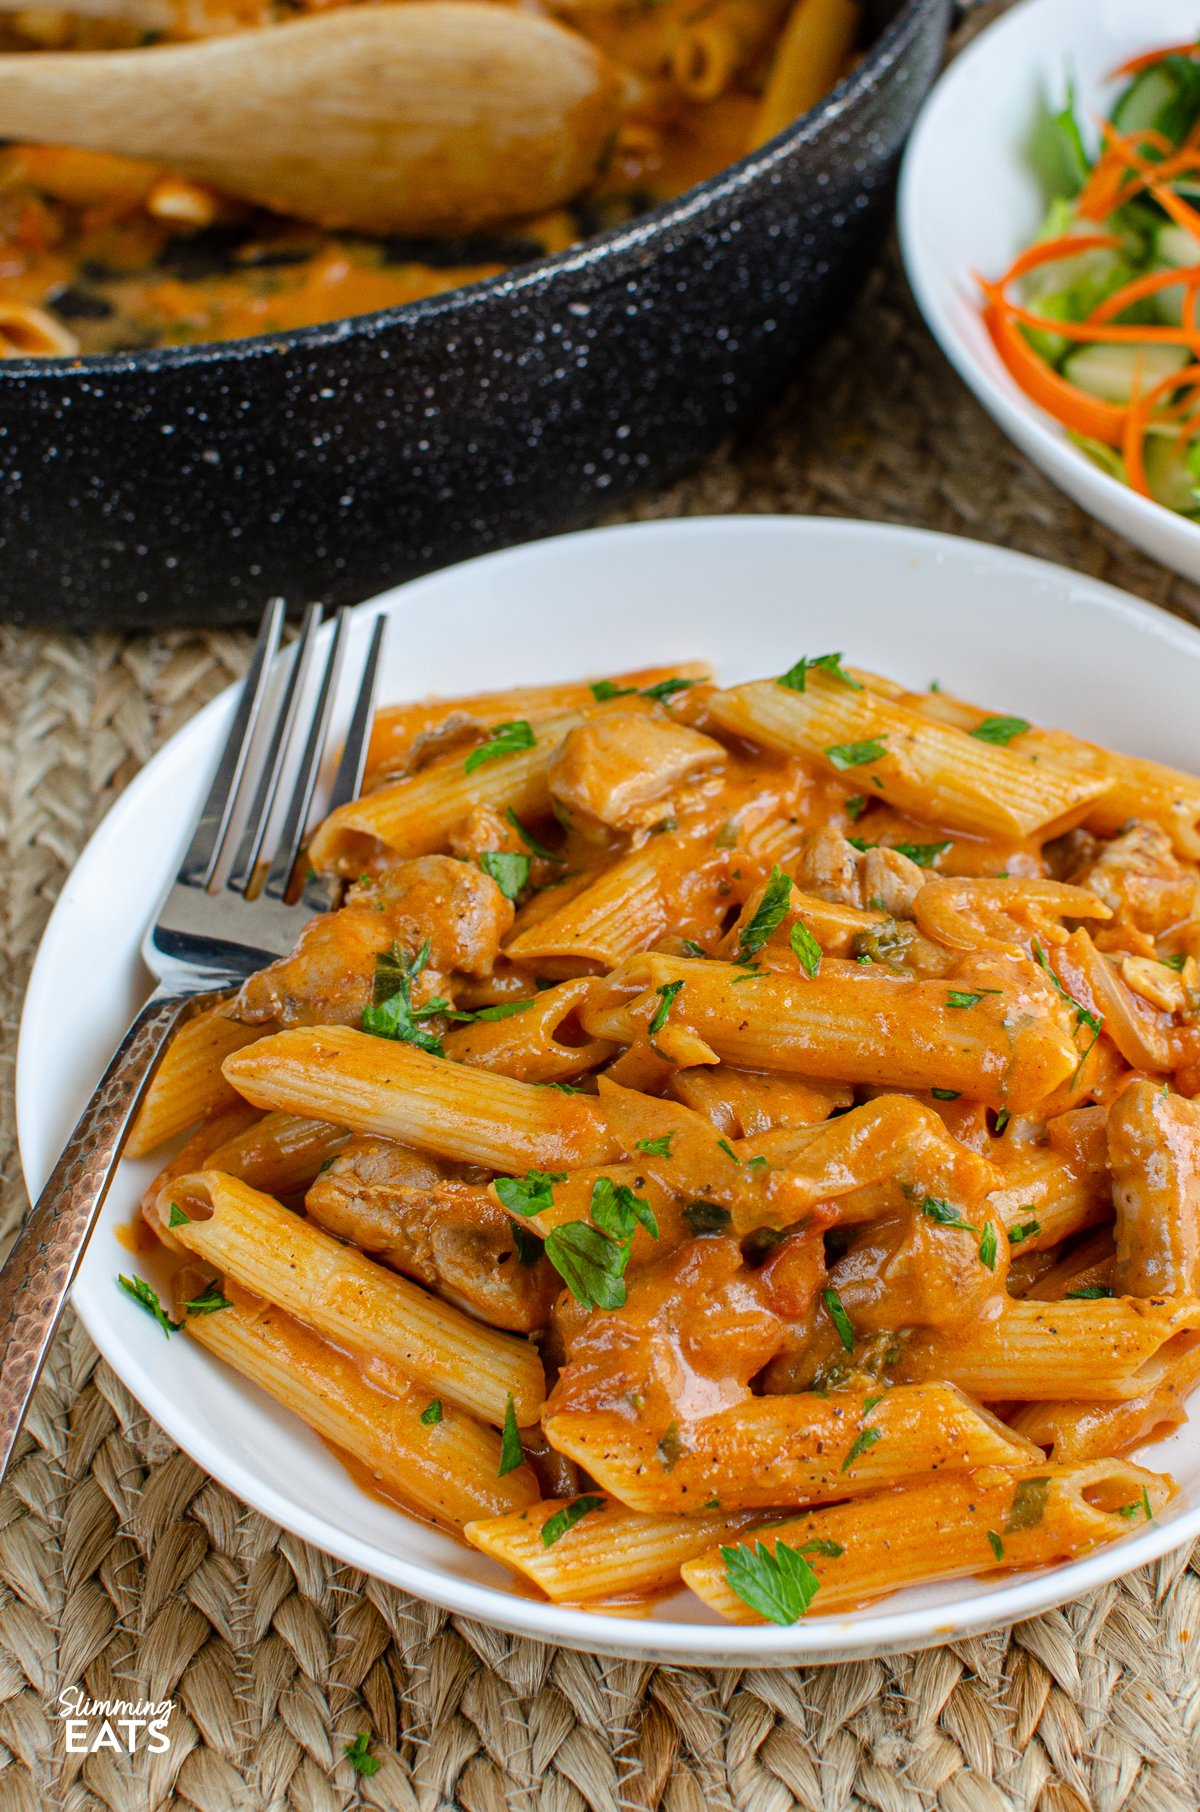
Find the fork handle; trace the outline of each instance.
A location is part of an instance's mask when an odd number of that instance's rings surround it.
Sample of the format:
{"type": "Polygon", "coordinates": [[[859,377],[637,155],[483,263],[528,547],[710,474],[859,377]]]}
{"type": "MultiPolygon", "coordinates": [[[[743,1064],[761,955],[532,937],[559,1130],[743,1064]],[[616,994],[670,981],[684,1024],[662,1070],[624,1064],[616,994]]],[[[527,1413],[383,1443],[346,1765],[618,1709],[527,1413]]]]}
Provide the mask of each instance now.
{"type": "Polygon", "coordinates": [[[213,993],[183,997],[156,992],[137,1015],[69,1138],[46,1185],[26,1215],[0,1275],[0,1482],[6,1475],[16,1441],[85,1248],[119,1160],[132,1119],[176,1025],[221,997],[213,993]]]}

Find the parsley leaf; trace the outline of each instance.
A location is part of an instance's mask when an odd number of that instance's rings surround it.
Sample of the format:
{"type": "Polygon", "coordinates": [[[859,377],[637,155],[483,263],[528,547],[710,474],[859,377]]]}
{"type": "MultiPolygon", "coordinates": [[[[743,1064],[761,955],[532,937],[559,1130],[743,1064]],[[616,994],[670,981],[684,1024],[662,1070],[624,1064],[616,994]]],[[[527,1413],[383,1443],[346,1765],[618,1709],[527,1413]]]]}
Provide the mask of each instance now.
{"type": "Polygon", "coordinates": [[[942,1226],[978,1233],[980,1230],[964,1218],[959,1210],[942,1199],[926,1196],[921,1203],[922,1212],[926,1218],[942,1226]]]}
{"type": "Polygon", "coordinates": [[[1017,1224],[1010,1228],[1008,1234],[1010,1246],[1018,1246],[1027,1240],[1040,1234],[1042,1230],[1040,1223],[1036,1218],[1032,1218],[1025,1222],[1017,1224]]]}
{"type": "Polygon", "coordinates": [[[840,1468],[843,1472],[849,1469],[855,1460],[863,1455],[883,1437],[880,1430],[873,1428],[863,1428],[851,1446],[840,1468]]]}
{"type": "Polygon", "coordinates": [[[682,1217],[688,1224],[693,1234],[699,1237],[721,1233],[731,1224],[730,1210],[721,1205],[701,1199],[696,1199],[682,1209],[682,1217]]]}
{"type": "Polygon", "coordinates": [[[1006,1534],[1037,1526],[1044,1518],[1051,1480],[1047,1477],[1021,1480],[1017,1485],[1009,1515],[1004,1527],[1006,1534]]]}
{"type": "Polygon", "coordinates": [[[775,864],[772,868],[758,906],[747,925],[741,930],[737,959],[744,961],[756,955],[768,938],[780,924],[786,913],[792,889],[792,880],[775,864]]]}
{"type": "Polygon", "coordinates": [[[441,1423],[443,1419],[443,1408],[440,1400],[433,1399],[418,1418],[421,1424],[428,1426],[435,1426],[441,1423]]]}
{"type": "Polygon", "coordinates": [[[512,1235],[519,1262],[526,1268],[536,1264],[543,1254],[543,1243],[538,1237],[515,1222],[512,1227],[512,1235]]]}
{"type": "Polygon", "coordinates": [[[995,1531],[987,1530],[987,1538],[997,1563],[1003,1559],[1004,1549],[1001,1537],[995,1531]]]}
{"type": "Polygon", "coordinates": [[[351,1743],[345,1745],[344,1754],[359,1775],[369,1778],[379,1771],[382,1764],[379,1759],[371,1755],[369,1751],[370,1738],[368,1732],[360,1732],[351,1743]]]}
{"type": "Polygon", "coordinates": [[[996,1231],[991,1221],[987,1221],[984,1225],[979,1247],[979,1257],[982,1264],[990,1271],[994,1271],[998,1252],[998,1241],[996,1231]]]}
{"type": "Polygon", "coordinates": [[[474,1010],[467,1011],[455,1009],[448,1016],[457,1022],[472,1023],[477,1021],[492,1022],[506,1019],[529,1009],[535,1004],[536,996],[529,996],[500,1002],[474,1010]]]}
{"type": "Polygon", "coordinates": [[[720,1550],[730,1588],[747,1606],[772,1622],[786,1626],[793,1624],[808,1611],[819,1589],[819,1578],[802,1554],[781,1540],[776,1542],[774,1553],[759,1540],[754,1548],[722,1546],[720,1550]]]}
{"type": "Polygon", "coordinates": [[[550,1516],[542,1527],[540,1534],[543,1546],[548,1549],[588,1514],[604,1508],[605,1500],[602,1496],[588,1494],[580,1496],[550,1516]]]}
{"type": "Polygon", "coordinates": [[[793,924],[790,931],[790,945],[803,972],[812,980],[817,976],[823,955],[822,947],[814,935],[802,921],[798,919],[793,924]]]}
{"type": "Polygon", "coordinates": [[[615,1241],[603,1232],[585,1222],[569,1222],[551,1232],[544,1242],[545,1253],[575,1298],[586,1308],[612,1310],[623,1306],[626,1299],[624,1275],[629,1256],[629,1245],[615,1241]]]}
{"type": "Polygon", "coordinates": [[[129,1277],[119,1273],[117,1280],[119,1285],[127,1294],[153,1317],[168,1338],[173,1331],[177,1331],[185,1325],[183,1320],[173,1320],[166,1312],[155,1290],[139,1276],[129,1277]]]}
{"type": "Polygon", "coordinates": [[[829,1287],[822,1290],[822,1302],[840,1338],[842,1345],[847,1352],[853,1352],[855,1344],[855,1332],[853,1324],[842,1304],[836,1289],[829,1287]]]}
{"type": "Polygon", "coordinates": [[[656,1008],[648,1026],[648,1034],[652,1038],[662,1030],[666,1023],[672,1004],[685,985],[684,980],[680,979],[659,986],[655,991],[659,998],[659,1004],[656,1008]]]}
{"type": "Polygon", "coordinates": [[[169,1203],[168,1227],[173,1229],[183,1225],[190,1224],[190,1219],[179,1207],[175,1202],[169,1203]]]}
{"type": "Polygon", "coordinates": [[[614,681],[607,679],[602,679],[591,684],[592,697],[598,702],[605,702],[625,696],[632,696],[636,694],[637,689],[632,687],[620,687],[614,681]]]}
{"type": "Polygon", "coordinates": [[[1064,1300],[1079,1300],[1088,1301],[1114,1298],[1114,1291],[1112,1287],[1101,1284],[1090,1284],[1071,1291],[1065,1292],[1064,1300]]]}
{"type": "Polygon", "coordinates": [[[186,1302],[182,1306],[187,1314],[196,1315],[205,1315],[231,1308],[233,1303],[221,1292],[216,1281],[212,1281],[200,1295],[186,1302]]]}
{"type": "Polygon", "coordinates": [[[810,671],[821,671],[855,690],[863,690],[862,686],[842,665],[843,655],[839,652],[811,658],[803,657],[778,679],[777,683],[782,687],[802,693],[806,692],[807,676],[810,671]]]}
{"type": "Polygon", "coordinates": [[[989,716],[968,733],[975,739],[997,746],[1006,746],[1017,736],[1028,732],[1032,726],[1025,719],[1013,716],[989,716]]]}
{"type": "Polygon", "coordinates": [[[930,868],[941,854],[951,847],[951,839],[938,843],[928,844],[900,843],[890,846],[898,853],[906,857],[921,868],[930,868]]]}
{"type": "Polygon", "coordinates": [[[1004,991],[996,988],[986,988],[978,990],[968,990],[950,989],[947,994],[947,1006],[956,1009],[967,1009],[972,1007],[986,995],[999,995],[1004,991]]]}
{"type": "Polygon", "coordinates": [[[518,816],[511,804],[506,810],[506,819],[532,854],[544,860],[560,864],[563,858],[551,850],[532,833],[518,816]]]}
{"type": "Polygon", "coordinates": [[[530,723],[525,720],[513,720],[492,727],[489,731],[487,740],[471,750],[466,759],[464,769],[466,775],[471,775],[482,765],[507,754],[536,747],[536,738],[530,723]]]}
{"type": "Polygon", "coordinates": [[[1187,960],[1185,952],[1177,952],[1157,959],[1161,964],[1176,972],[1181,972],[1187,960]]]}
{"type": "Polygon", "coordinates": [[[417,1023],[435,1011],[445,1011],[447,1003],[439,1000],[415,1011],[412,1005],[412,984],[423,971],[429,959],[430,943],[427,939],[415,956],[409,958],[398,942],[394,942],[390,950],[376,956],[372,1004],[364,1009],[360,1022],[363,1030],[374,1035],[409,1043],[436,1056],[445,1056],[440,1038],[417,1023]]]}
{"type": "Polygon", "coordinates": [[[638,695],[663,703],[676,693],[693,687],[697,681],[676,676],[670,676],[646,688],[620,687],[613,680],[603,679],[591,684],[591,691],[597,702],[605,702],[621,697],[638,695]]]}
{"type": "Polygon", "coordinates": [[[1010,1109],[1003,1108],[997,1111],[995,1118],[994,1130],[997,1135],[1001,1134],[1007,1126],[1011,1117],[1010,1109]]]}
{"type": "Polygon", "coordinates": [[[824,752],[835,768],[841,771],[879,761],[886,756],[885,738],[873,739],[827,747],[824,752]]]}
{"type": "Polygon", "coordinates": [[[639,1223],[655,1240],[660,1236],[656,1218],[648,1202],[636,1196],[627,1184],[614,1184],[610,1178],[600,1176],[593,1185],[590,1203],[590,1212],[593,1223],[603,1232],[618,1240],[630,1242],[639,1223]]]}
{"type": "Polygon", "coordinates": [[[641,696],[663,703],[672,696],[684,690],[692,688],[697,682],[693,679],[671,676],[641,690],[641,696]]]}
{"type": "Polygon", "coordinates": [[[673,1419],[668,1425],[656,1446],[656,1454],[663,1469],[668,1473],[672,1471],[682,1455],[683,1449],[677,1421],[673,1419]]]}
{"type": "Polygon", "coordinates": [[[845,801],[845,808],[852,822],[856,822],[866,808],[869,802],[865,796],[861,795],[849,796],[845,801]]]}
{"type": "Polygon", "coordinates": [[[494,881],[508,900],[515,901],[529,882],[531,859],[529,855],[515,852],[485,851],[479,855],[479,868],[494,881]]]}
{"type": "Polygon", "coordinates": [[[741,1161],[738,1157],[729,1141],[724,1138],[717,1139],[717,1145],[730,1160],[736,1165],[740,1165],[741,1161]]]}
{"type": "Polygon", "coordinates": [[[707,959],[708,953],[696,940],[682,939],[682,946],[686,954],[690,957],[700,959],[707,959]]]}
{"type": "Polygon", "coordinates": [[[670,1150],[675,1131],[671,1131],[656,1138],[644,1138],[636,1141],[635,1149],[648,1154],[669,1158],[671,1154],[670,1150]]]}
{"type": "Polygon", "coordinates": [[[1143,1485],[1141,1498],[1129,1504],[1118,1508],[1116,1514],[1129,1519],[1143,1512],[1146,1521],[1154,1520],[1153,1510],[1148,1495],[1148,1489],[1143,1485]]]}
{"type": "Polygon", "coordinates": [[[504,1477],[521,1466],[525,1457],[515,1413],[514,1397],[508,1393],[502,1432],[501,1449],[498,1471],[498,1477],[504,1477]]]}
{"type": "Polygon", "coordinates": [[[498,1199],[509,1212],[528,1217],[544,1212],[553,1206],[552,1185],[566,1180],[566,1173],[546,1173],[531,1168],[522,1179],[511,1177],[496,1177],[494,1185],[498,1199]]]}
{"type": "Polygon", "coordinates": [[[930,1092],[933,1098],[942,1101],[950,1101],[960,1098],[961,1091],[937,1087],[933,1087],[930,1092]]]}

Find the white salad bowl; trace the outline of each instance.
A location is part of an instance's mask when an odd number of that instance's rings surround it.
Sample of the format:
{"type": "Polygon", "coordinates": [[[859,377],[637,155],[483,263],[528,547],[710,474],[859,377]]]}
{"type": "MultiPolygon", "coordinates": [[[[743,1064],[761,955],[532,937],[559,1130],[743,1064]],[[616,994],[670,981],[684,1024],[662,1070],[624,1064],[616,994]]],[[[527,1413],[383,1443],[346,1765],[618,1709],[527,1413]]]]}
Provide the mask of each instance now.
{"type": "MultiPolygon", "coordinates": [[[[1200,632],[1094,580],[990,546],[902,528],[829,520],[735,517],[651,523],[576,534],[499,553],[416,581],[355,612],[351,657],[363,651],[376,608],[393,619],[380,697],[398,701],[706,657],[729,682],[785,670],[802,654],[833,649],[918,689],[936,677],[948,691],[1183,767],[1200,768],[1194,705],[1200,685],[1200,632]]],[[[359,1490],[327,1448],[295,1418],[184,1337],[169,1340],[115,1285],[132,1260],[122,1237],[158,1161],[122,1165],[75,1283],[74,1305],[101,1352],[145,1409],[196,1462],[252,1507],[339,1559],[456,1612],[529,1637],[599,1653],[688,1664],[783,1665],[906,1651],[1027,1617],[1097,1586],[1200,1534],[1200,1416],[1138,1457],[1177,1476],[1182,1490],[1159,1520],[1076,1562],[1055,1569],[907,1590],[861,1612],[811,1617],[792,1627],[729,1627],[684,1591],[639,1620],[539,1603],[483,1555],[359,1490]]],[[[71,872],[46,930],[26,997],[18,1056],[17,1103],[24,1176],[35,1195],[132,1014],[150,989],[138,952],[143,929],[178,858],[180,837],[197,808],[234,706],[231,688],[171,739],[117,801],[71,872]]]]}
{"type": "Polygon", "coordinates": [[[1078,116],[1090,128],[1119,91],[1110,78],[1114,69],[1139,52],[1184,40],[1200,31],[1200,11],[1193,0],[1023,0],[978,37],[942,76],[917,123],[902,165],[899,199],[900,239],[908,278],[926,321],[953,366],[999,425],[1033,462],[1090,514],[1181,574],[1200,583],[1200,525],[1140,495],[1093,464],[1058,424],[1027,397],[1004,367],[984,326],[975,273],[995,280],[1038,233],[1047,203],[1030,154],[1030,140],[1045,103],[1061,108],[1073,86],[1078,116]]]}

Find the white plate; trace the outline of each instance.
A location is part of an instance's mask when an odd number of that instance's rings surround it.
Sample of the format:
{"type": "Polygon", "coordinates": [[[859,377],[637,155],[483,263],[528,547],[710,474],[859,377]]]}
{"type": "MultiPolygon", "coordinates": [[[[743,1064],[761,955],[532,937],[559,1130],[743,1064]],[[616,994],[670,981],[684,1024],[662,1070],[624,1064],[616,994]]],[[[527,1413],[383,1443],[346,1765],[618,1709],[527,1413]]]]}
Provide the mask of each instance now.
{"type": "Polygon", "coordinates": [[[1098,469],[1069,441],[1063,429],[1028,399],[1002,365],[982,321],[974,272],[996,279],[1038,232],[1047,202],[1024,149],[1042,100],[1062,105],[1069,82],[1075,82],[1081,120],[1106,110],[1119,90],[1108,80],[1113,69],[1133,55],[1161,44],[1182,42],[1197,32],[1200,11],[1193,0],[1024,0],[984,32],[940,79],[919,119],[904,157],[899,196],[900,237],[907,274],[926,321],[951,362],[990,414],[1025,453],[1083,508],[1173,569],[1200,583],[1200,526],[1142,497],[1098,469]]]}
{"type": "MultiPolygon", "coordinates": [[[[419,581],[380,600],[393,619],[381,697],[394,699],[604,672],[688,657],[709,657],[729,681],[783,670],[802,654],[834,649],[919,688],[933,678],[975,700],[1186,767],[1200,767],[1194,707],[1200,683],[1200,633],[1093,580],[989,546],[905,529],[837,521],[736,517],[643,524],[569,536],[497,554],[419,581]]],[[[903,1593],[863,1614],[812,1618],[794,1628],[730,1628],[682,1592],[651,1620],[613,1619],[532,1602],[496,1564],[361,1493],[313,1435],[183,1337],[169,1342],[113,1282],[132,1262],[118,1235],[153,1167],[129,1163],[119,1173],[81,1270],[74,1301],[94,1341],[137,1399],[198,1463],[255,1508],[340,1559],[448,1608],[526,1635],[586,1650],[677,1662],[779,1664],[901,1651],[1021,1618],[1083,1592],[1200,1534],[1200,1425],[1172,1437],[1148,1457],[1175,1472],[1185,1489],[1164,1520],[1074,1565],[989,1586],[969,1581],[903,1593]]],[[[198,804],[234,701],[232,691],[209,705],[159,753],[119,799],[69,876],[38,953],[22,1021],[17,1087],[21,1153],[30,1190],[36,1192],[148,983],[137,956],[143,925],[176,860],[180,834],[198,804]]],[[[354,648],[364,649],[370,607],[356,614],[354,648]]]]}

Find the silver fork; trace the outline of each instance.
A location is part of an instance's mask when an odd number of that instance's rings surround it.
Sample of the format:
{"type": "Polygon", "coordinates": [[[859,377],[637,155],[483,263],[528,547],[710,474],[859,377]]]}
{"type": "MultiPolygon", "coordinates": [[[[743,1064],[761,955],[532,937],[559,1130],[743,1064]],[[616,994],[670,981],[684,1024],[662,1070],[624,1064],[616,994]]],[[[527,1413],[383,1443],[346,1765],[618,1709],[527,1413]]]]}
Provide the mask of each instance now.
{"type": "MultiPolygon", "coordinates": [[[[0,1275],[0,1481],[4,1477],[36,1383],[138,1107],[173,1032],[267,962],[289,951],[306,921],[335,904],[336,883],[310,875],[294,904],[288,897],[329,733],[348,630],[348,613],[340,611],[305,732],[304,698],[323,610],[316,604],[307,610],[273,722],[266,723],[265,702],[284,619],[283,600],[273,600],[264,616],[227,741],[182,865],[142,943],[143,959],[159,984],[126,1034],[76,1125],[44,1189],[27,1214],[0,1275]],[[261,854],[284,776],[300,749],[280,833],[264,878],[261,854]],[[217,883],[240,812],[249,803],[226,881],[217,883]]],[[[386,622],[382,615],[376,622],[327,810],[353,798],[361,785],[386,622]]]]}

